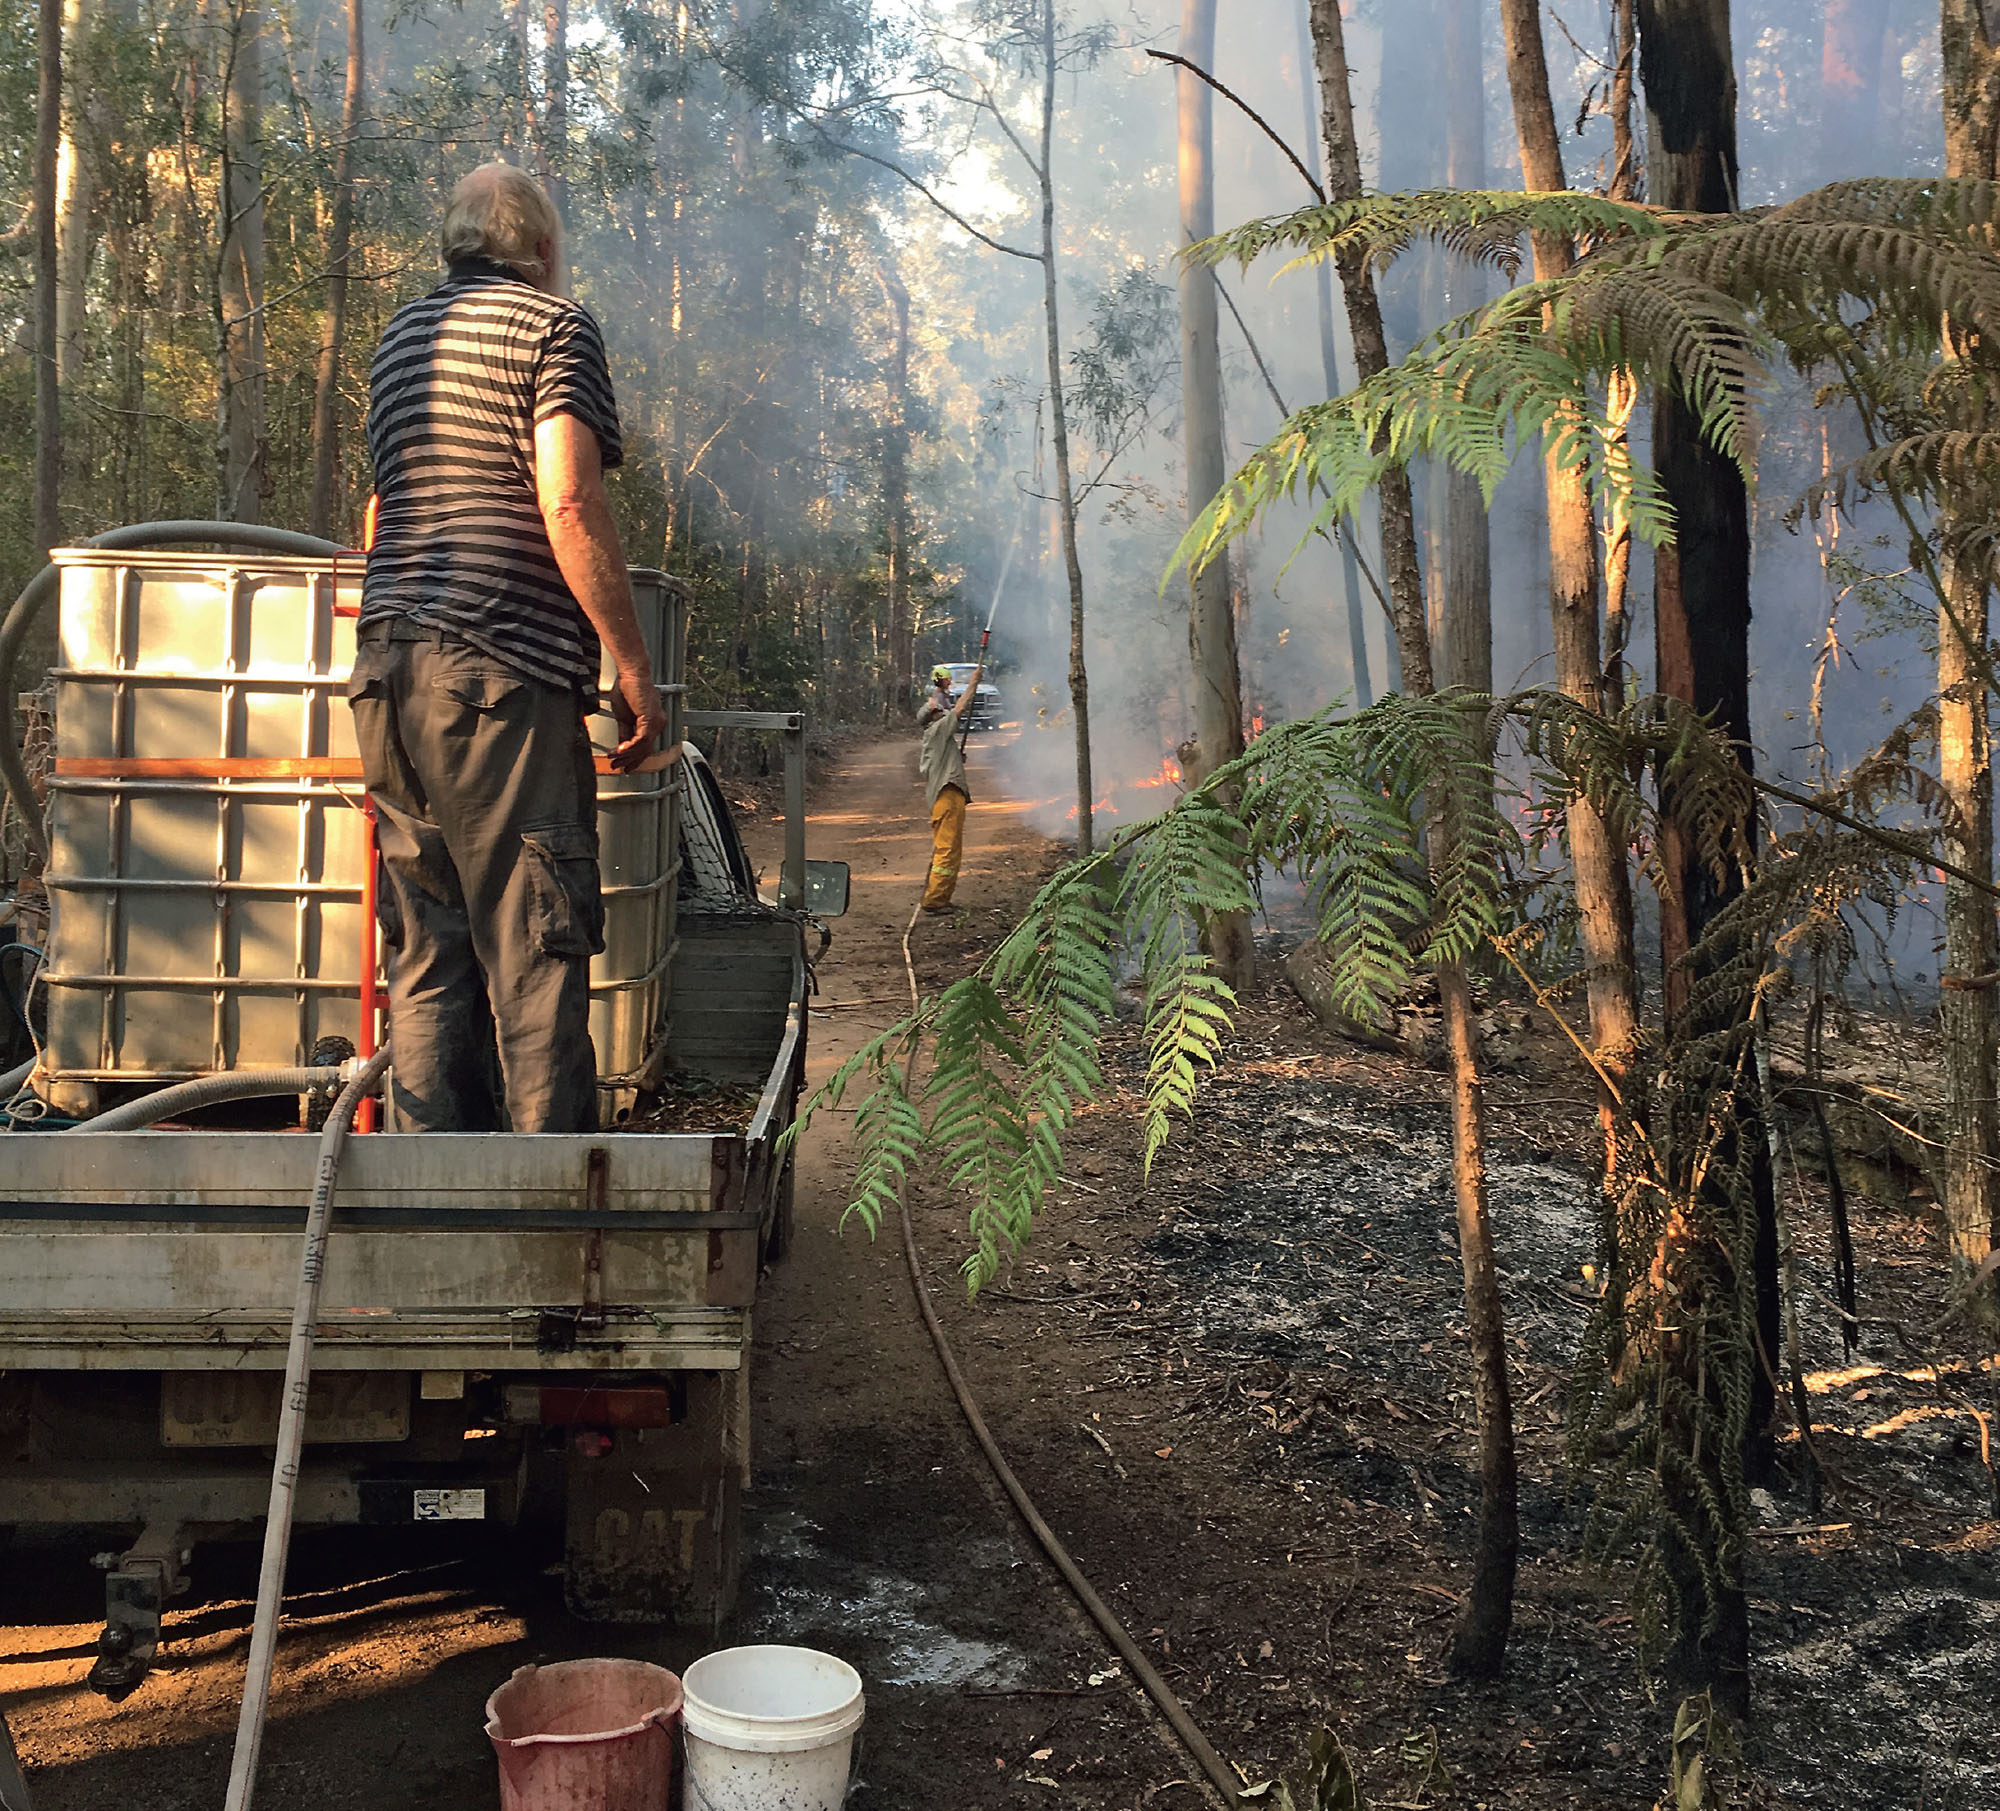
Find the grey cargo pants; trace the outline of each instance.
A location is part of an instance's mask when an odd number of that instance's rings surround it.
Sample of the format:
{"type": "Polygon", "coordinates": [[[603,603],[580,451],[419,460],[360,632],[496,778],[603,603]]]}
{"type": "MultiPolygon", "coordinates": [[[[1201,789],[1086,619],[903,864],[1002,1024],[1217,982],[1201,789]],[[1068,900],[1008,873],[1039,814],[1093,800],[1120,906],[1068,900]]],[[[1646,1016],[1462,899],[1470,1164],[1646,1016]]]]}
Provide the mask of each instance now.
{"type": "Polygon", "coordinates": [[[381,859],[380,914],[388,954],[388,1001],[393,1044],[392,1125],[410,1131],[589,1132],[597,1129],[595,1057],[589,1034],[588,959],[603,948],[593,763],[576,689],[529,681],[464,641],[402,617],[361,631],[349,694],[381,859]]]}

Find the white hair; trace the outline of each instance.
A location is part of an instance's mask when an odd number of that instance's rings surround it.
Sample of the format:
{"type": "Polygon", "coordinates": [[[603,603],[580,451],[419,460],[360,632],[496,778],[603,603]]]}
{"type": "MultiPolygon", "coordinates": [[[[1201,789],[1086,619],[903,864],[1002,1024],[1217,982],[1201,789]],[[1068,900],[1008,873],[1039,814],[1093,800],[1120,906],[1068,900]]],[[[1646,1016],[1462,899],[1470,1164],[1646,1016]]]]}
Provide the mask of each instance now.
{"type": "Polygon", "coordinates": [[[553,274],[550,264],[537,254],[543,241],[559,248],[563,224],[543,188],[523,170],[503,162],[490,162],[472,170],[456,184],[441,229],[441,252],[446,263],[479,257],[508,267],[530,284],[546,287],[553,274]]]}

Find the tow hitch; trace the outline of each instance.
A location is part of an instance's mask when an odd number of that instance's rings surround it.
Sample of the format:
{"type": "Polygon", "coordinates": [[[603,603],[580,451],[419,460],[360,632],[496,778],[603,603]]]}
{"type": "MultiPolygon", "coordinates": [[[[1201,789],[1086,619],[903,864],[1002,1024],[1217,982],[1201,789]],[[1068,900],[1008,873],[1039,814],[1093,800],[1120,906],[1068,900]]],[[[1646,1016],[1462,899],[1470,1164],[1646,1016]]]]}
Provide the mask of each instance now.
{"type": "Polygon", "coordinates": [[[124,1699],[144,1681],[158,1651],[162,1616],[167,1602],[185,1593],[189,1582],[185,1574],[187,1528],[184,1523],[148,1521],[134,1545],[121,1554],[100,1554],[95,1562],[106,1570],[106,1623],[98,1641],[98,1656],[86,1679],[91,1688],[114,1702],[124,1699]]]}

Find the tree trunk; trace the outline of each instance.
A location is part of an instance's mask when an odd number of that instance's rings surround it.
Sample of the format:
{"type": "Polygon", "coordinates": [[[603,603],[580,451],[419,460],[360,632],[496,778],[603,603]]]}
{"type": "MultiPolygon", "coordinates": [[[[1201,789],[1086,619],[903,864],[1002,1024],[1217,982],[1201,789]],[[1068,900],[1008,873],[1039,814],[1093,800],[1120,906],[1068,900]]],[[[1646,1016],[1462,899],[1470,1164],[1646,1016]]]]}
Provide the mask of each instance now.
{"type": "Polygon", "coordinates": [[[1642,169],[1635,142],[1633,123],[1637,51],[1636,0],[1614,0],[1613,14],[1615,39],[1609,101],[1613,141],[1613,165],[1606,191],[1612,200],[1636,199],[1642,188],[1642,169]]]}
{"type": "Polygon", "coordinates": [[[216,301],[219,356],[218,518],[246,522],[261,520],[266,468],[265,403],[266,374],[264,209],[262,159],[262,14],[254,4],[244,4],[231,20],[222,88],[222,180],[219,187],[221,253],[216,301]]]}
{"type": "MultiPolygon", "coordinates": [[[[62,461],[58,379],[58,276],[57,177],[62,118],[63,0],[41,0],[38,18],[38,74],[36,137],[33,169],[35,228],[34,288],[35,304],[35,436],[33,530],[38,554],[43,556],[61,541],[59,494],[62,461]]],[[[11,720],[12,699],[5,703],[11,720]]]]}
{"type": "Polygon", "coordinates": [[[539,110],[535,105],[532,50],[530,38],[531,0],[511,0],[510,23],[518,89],[510,125],[517,160],[525,167],[531,162],[541,166],[539,110]]]}
{"type": "Polygon", "coordinates": [[[2000,137],[2000,52],[1989,29],[1983,0],[1940,0],[1940,46],[1943,77],[1941,91],[1945,137],[1945,169],[1948,176],[1963,178],[1992,177],[1996,167],[1996,137],[2000,137]]]}
{"type": "Polygon", "coordinates": [[[886,254],[878,265],[878,277],[894,318],[890,376],[890,410],[882,441],[882,482],[888,562],[887,576],[891,681],[883,706],[886,721],[904,721],[914,702],[914,630],[908,592],[909,516],[907,471],[909,442],[908,422],[910,310],[909,293],[886,254]]]}
{"type": "MultiPolygon", "coordinates": [[[[1575,876],[1593,1050],[1616,1083],[1630,1063],[1638,1035],[1637,980],[1632,897],[1626,852],[1609,833],[1601,816],[1587,801],[1576,800],[1567,813],[1571,858],[1575,876]]],[[[1549,544],[1550,604],[1557,684],[1566,696],[1597,709],[1601,687],[1596,533],[1590,497],[1583,479],[1550,455],[1544,462],[1549,544]]],[[[1549,83],[1537,0],[1502,0],[1501,10],[1509,83],[1522,157],[1524,189],[1552,193],[1567,187],[1549,83]]],[[[1543,281],[1569,270],[1575,250],[1563,236],[1537,234],[1533,247],[1536,278],[1543,281]]],[[[1618,1160],[1611,1089],[1600,1084],[1599,1107],[1607,1178],[1618,1160]]]]}
{"type": "Polygon", "coordinates": [[[570,72],[568,36],[570,0],[547,0],[544,11],[545,73],[542,121],[542,143],[546,188],[565,229],[557,250],[557,268],[552,279],[557,293],[569,294],[571,263],[568,248],[571,208],[568,103],[570,72]]]}
{"type": "MultiPolygon", "coordinates": [[[[1947,1111],[1943,1201],[1954,1266],[1962,1275],[1977,1268],[1993,1248],[2000,1194],[1994,1186],[1996,1160],[2000,1160],[2000,1123],[1996,1123],[1996,1016],[1992,975],[1999,965],[1992,898],[1947,875],[1944,884],[1945,956],[1939,1010],[1947,1111]]],[[[1965,827],[1963,834],[1946,837],[1947,859],[1981,877],[1992,877],[1994,859],[1993,792],[1988,689],[1982,657],[1988,642],[1988,589],[1983,576],[1953,568],[1947,574],[1948,606],[1939,625],[1939,749],[1941,781],[1965,827]]]]}
{"type": "MultiPolygon", "coordinates": [[[[1446,684],[1490,694],[1493,685],[1491,555],[1488,515],[1480,484],[1473,475],[1446,468],[1444,537],[1448,557],[1443,587],[1444,673],[1446,684]]],[[[1445,0],[1444,51],[1447,117],[1446,182],[1455,189],[1483,189],[1486,185],[1484,67],[1482,44],[1483,0],[1445,0]]],[[[1485,287],[1480,267],[1447,267],[1447,314],[1454,316],[1484,300],[1485,287]]]]}
{"type": "Polygon", "coordinates": [[[85,0],[64,0],[64,37],[71,65],[70,79],[66,85],[58,159],[55,209],[57,242],[56,355],[58,384],[67,388],[80,371],[85,312],[85,289],[91,245],[90,229],[93,198],[93,172],[82,133],[88,109],[88,84],[78,79],[78,64],[84,47],[89,23],[85,0]]]}
{"type": "MultiPolygon", "coordinates": [[[[2000,1230],[2000,1191],[1994,1184],[2000,1161],[2000,1107],[1996,1107],[1996,1041],[2000,1041],[2000,1006],[1989,978],[1997,966],[1993,899],[1950,875],[1944,878],[1945,966],[1939,1006],[1948,1114],[1943,1201],[1955,1267],[1963,1274],[1984,1260],[2000,1230]]],[[[1948,566],[1939,622],[1939,776],[1965,830],[1947,841],[1948,857],[1984,880],[1993,876],[1994,849],[1989,687],[1984,663],[1989,634],[1988,586],[1983,575],[1948,566]]],[[[1947,177],[1989,181],[2000,173],[2000,53],[1979,0],[1941,0],[1947,177]]]]}
{"type": "MultiPolygon", "coordinates": [[[[1208,265],[1185,259],[1179,269],[1180,334],[1187,520],[1192,525],[1226,482],[1216,276],[1208,265]]],[[[1228,562],[1219,558],[1190,573],[1189,635],[1199,773],[1187,777],[1195,781],[1241,754],[1245,746],[1236,625],[1228,562]]],[[[1187,69],[1177,71],[1180,226],[1184,245],[1214,236],[1212,89],[1187,69]]],[[[1204,945],[1222,980],[1241,994],[1254,976],[1255,951],[1246,914],[1227,914],[1210,917],[1204,925],[1204,945]]],[[[1183,0],[1179,53],[1203,70],[1214,68],[1216,0],[1183,0]]]]}
{"type": "MultiPolygon", "coordinates": [[[[1653,454],[1662,487],[1675,512],[1675,541],[1656,554],[1655,625],[1657,686],[1706,716],[1733,742],[1747,769],[1752,761],[1749,714],[1750,551],[1747,492],[1735,464],[1708,445],[1679,393],[1662,389],[1653,398],[1653,454]]],[[[1648,104],[1648,194],[1659,205],[1692,212],[1728,212],[1737,207],[1736,98],[1728,0],[1638,0],[1642,77],[1648,104]]],[[[1685,1040],[1748,1020],[1748,996],[1697,1024],[1689,1010],[1693,950],[1712,920],[1741,889],[1739,876],[1714,877],[1675,834],[1667,834],[1660,853],[1671,883],[1661,900],[1667,1036],[1685,1040]]],[[[1667,1659],[1668,1676],[1686,1692],[1712,1687],[1723,1706],[1740,1716],[1748,1707],[1748,1618],[1739,1557],[1722,1585],[1709,1628],[1700,1626],[1707,1597],[1671,1542],[1668,1557],[1683,1603],[1667,1659]]],[[[1781,1336],[1773,1181],[1754,1090],[1744,1087],[1735,1102],[1735,1136],[1746,1139],[1754,1205],[1753,1249],[1755,1326],[1739,1331],[1775,1359],[1781,1336]]],[[[1692,1399],[1719,1403],[1724,1365],[1743,1363],[1751,1402],[1745,1468],[1754,1477],[1768,1462],[1775,1395],[1769,1373],[1756,1354],[1704,1354],[1670,1338],[1667,1357],[1692,1399]]],[[[1685,1280],[1695,1272],[1671,1239],[1659,1259],[1669,1280],[1685,1280]]],[[[1709,1165],[1713,1177],[1728,1173],[1736,1152],[1725,1149],[1709,1165]]],[[[1677,1320],[1695,1323],[1701,1304],[1683,1301],[1677,1320]]],[[[1690,1487],[1669,1482],[1669,1505],[1690,1487]]],[[[1703,1466],[1724,1464],[1725,1455],[1711,1452],[1703,1466]]],[[[1683,1176],[1673,1186],[1702,1186],[1683,1176]]]]}
{"type": "Polygon", "coordinates": [[[1070,607],[1069,685],[1076,743],[1078,856],[1087,857],[1093,852],[1093,789],[1085,641],[1084,590],[1077,539],[1077,520],[1070,461],[1059,320],[1055,228],[1055,200],[1052,167],[1057,76],[1055,0],[1044,0],[1042,11],[1043,87],[1040,143],[1041,257],[1052,442],[1056,468],[1059,521],[1070,607]]]}
{"type": "MultiPolygon", "coordinates": [[[[1403,467],[1385,473],[1378,487],[1383,558],[1403,690],[1425,695],[1434,689],[1410,481],[1403,467]]],[[[1322,128],[1327,158],[1327,190],[1330,201],[1358,200],[1362,193],[1361,170],[1339,0],[1311,0],[1311,25],[1322,104],[1322,128]]],[[[1379,300],[1364,254],[1354,253],[1338,261],[1359,380],[1364,381],[1388,369],[1388,354],[1379,300]]]]}
{"type": "Polygon", "coordinates": [[[346,325],[354,198],[353,163],[355,142],[360,129],[364,87],[364,0],[346,0],[346,66],[340,138],[334,168],[327,299],[316,377],[313,419],[313,471],[309,531],[322,537],[334,536],[338,501],[339,383],[346,325]]]}
{"type": "MultiPolygon", "coordinates": [[[[1354,538],[1357,526],[1350,521],[1337,529],[1350,659],[1351,681],[1357,706],[1366,709],[1374,700],[1366,635],[1366,615],[1354,538]]],[[[1321,109],[1316,89],[1308,0],[1302,0],[1297,9],[1299,77],[1305,129],[1303,144],[1305,161],[1315,183],[1321,181],[1320,123],[1321,109]]],[[[1346,386],[1340,373],[1333,307],[1333,271],[1324,258],[1314,262],[1317,316],[1324,389],[1328,399],[1344,393],[1346,386]]]]}
{"type": "Polygon", "coordinates": [[[1439,964],[1436,973],[1452,1078],[1453,1180],[1480,1445],[1481,1505],[1472,1583],[1453,1634],[1450,1656],[1454,1671],[1473,1677],[1490,1677],[1501,1669],[1509,1634],[1519,1548],[1517,1478],[1504,1323],[1490,1221],[1482,1086],[1477,1063],[1477,1019],[1465,970],[1460,964],[1439,964]]]}
{"type": "MultiPolygon", "coordinates": [[[[1456,1671],[1485,1677],[1500,1670],[1509,1633],[1518,1547],[1515,1448],[1506,1366],[1504,1325],[1488,1208],[1481,1082],[1477,1065],[1477,1022],[1463,965],[1442,962],[1435,970],[1451,1068],[1454,1192],[1464,1274],[1480,1448],[1482,1489],[1473,1581],[1455,1630],[1450,1658],[1456,1671]]],[[[1407,477],[1398,470],[1381,485],[1385,549],[1404,690],[1419,696],[1434,692],[1407,477]]],[[[1312,29],[1323,104],[1331,199],[1358,197],[1361,181],[1339,0],[1312,0],[1312,29]]],[[[1387,366],[1379,306],[1363,261],[1343,262],[1342,273],[1358,367],[1363,379],[1387,366]]],[[[1436,825],[1430,854],[1434,868],[1448,858],[1460,828],[1448,820],[1436,825]]]]}

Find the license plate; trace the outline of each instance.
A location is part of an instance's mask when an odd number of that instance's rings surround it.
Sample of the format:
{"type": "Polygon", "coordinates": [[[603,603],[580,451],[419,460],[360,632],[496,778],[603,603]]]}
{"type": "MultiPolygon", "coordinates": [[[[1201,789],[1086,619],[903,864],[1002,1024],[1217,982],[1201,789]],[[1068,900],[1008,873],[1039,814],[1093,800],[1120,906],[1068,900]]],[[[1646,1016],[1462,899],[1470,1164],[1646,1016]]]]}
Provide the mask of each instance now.
{"type": "Polygon", "coordinates": [[[484,1488],[418,1488],[413,1491],[413,1519],[417,1521],[484,1520],[486,1515],[484,1488]]]}
{"type": "MultiPolygon", "coordinates": [[[[231,1372],[189,1371],[166,1373],[162,1378],[161,1439],[169,1447],[271,1446],[276,1440],[283,1376],[277,1371],[231,1372]]],[[[304,1437],[308,1443],[388,1443],[408,1439],[410,1423],[410,1378],[404,1372],[325,1372],[311,1379],[304,1437]]]]}

